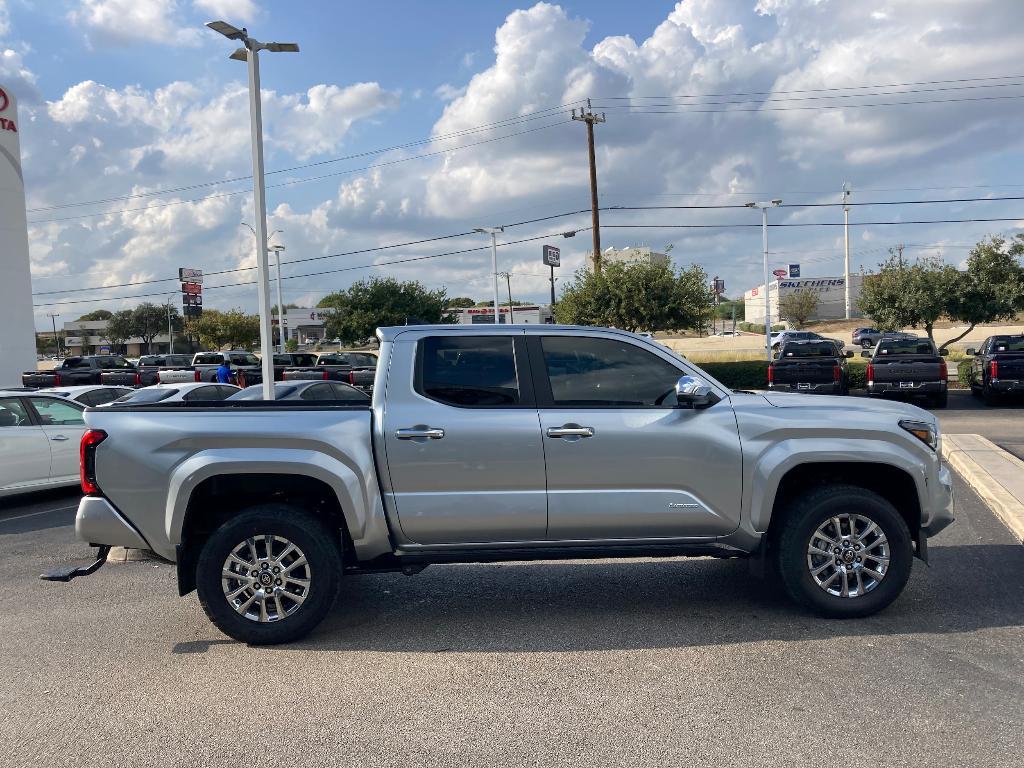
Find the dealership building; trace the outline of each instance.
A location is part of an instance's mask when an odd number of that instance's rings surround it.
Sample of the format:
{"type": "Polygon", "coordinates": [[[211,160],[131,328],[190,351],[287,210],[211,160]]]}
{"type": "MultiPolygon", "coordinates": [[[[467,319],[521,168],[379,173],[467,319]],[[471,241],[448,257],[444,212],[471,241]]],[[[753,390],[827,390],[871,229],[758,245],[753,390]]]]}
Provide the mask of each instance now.
{"type": "MultiPolygon", "coordinates": [[[[769,307],[773,324],[778,323],[779,313],[779,299],[803,289],[818,294],[819,301],[817,310],[810,320],[841,319],[845,317],[845,298],[846,282],[843,276],[833,277],[781,278],[768,283],[769,299],[769,307]]],[[[750,323],[763,324],[765,319],[764,284],[744,292],[745,320],[750,323]]],[[[861,317],[862,315],[857,308],[863,277],[858,274],[850,274],[851,317],[861,317]]]]}
{"type": "MultiPolygon", "coordinates": [[[[500,318],[498,323],[533,324],[553,323],[553,315],[549,305],[533,305],[531,306],[499,307],[500,318]]],[[[494,310],[492,306],[476,307],[454,310],[456,322],[460,324],[494,324],[494,310]]]]}

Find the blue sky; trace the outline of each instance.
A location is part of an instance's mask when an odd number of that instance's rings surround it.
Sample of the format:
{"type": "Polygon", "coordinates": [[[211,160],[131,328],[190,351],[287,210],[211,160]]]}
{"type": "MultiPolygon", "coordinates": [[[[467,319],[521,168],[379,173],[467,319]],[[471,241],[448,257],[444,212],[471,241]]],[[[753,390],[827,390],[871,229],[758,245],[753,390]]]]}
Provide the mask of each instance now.
{"type": "MultiPolygon", "coordinates": [[[[735,205],[766,195],[793,203],[836,202],[842,181],[852,181],[856,202],[1020,195],[1022,75],[1015,29],[1020,5],[1012,0],[834,2],[830,0],[696,0],[632,3],[389,2],[347,3],[234,0],[0,0],[0,82],[20,95],[37,320],[57,301],[68,318],[102,305],[114,309],[159,297],[180,265],[224,272],[222,287],[207,292],[209,306],[255,308],[253,287],[230,285],[251,278],[252,238],[238,223],[252,217],[245,181],[172,191],[250,173],[243,65],[226,59],[233,45],[201,25],[215,16],[247,26],[258,38],[300,42],[301,54],[263,55],[268,170],[316,165],[268,177],[270,229],[284,229],[287,300],[306,303],[368,275],[387,274],[482,298],[488,291],[488,254],[475,251],[404,263],[398,262],[481,245],[474,236],[347,256],[336,255],[585,208],[589,202],[582,125],[569,121],[566,106],[591,96],[609,118],[597,131],[602,204],[630,206],[735,205]],[[423,143],[360,157],[349,157],[417,141],[423,143]],[[122,286],[75,293],[75,287],[122,286]]],[[[851,235],[854,267],[873,268],[895,244],[958,264],[981,236],[1021,231],[1021,201],[855,208],[851,235]],[[858,222],[996,218],[994,222],[861,226],[858,222]]],[[[660,225],[756,224],[747,210],[659,210],[607,212],[603,245],[672,244],[677,266],[696,263],[725,278],[730,295],[755,285],[761,271],[757,228],[687,229],[660,225]]],[[[772,229],[773,267],[800,260],[807,275],[835,275],[842,265],[841,234],[839,210],[790,208],[773,214],[776,223],[816,225],[772,229]]],[[[513,271],[516,296],[539,301],[547,294],[536,241],[501,248],[502,269],[513,271]]],[[[509,229],[506,240],[538,237],[589,223],[585,215],[509,229]]],[[[563,246],[563,279],[581,264],[590,239],[585,232],[563,246]]]]}

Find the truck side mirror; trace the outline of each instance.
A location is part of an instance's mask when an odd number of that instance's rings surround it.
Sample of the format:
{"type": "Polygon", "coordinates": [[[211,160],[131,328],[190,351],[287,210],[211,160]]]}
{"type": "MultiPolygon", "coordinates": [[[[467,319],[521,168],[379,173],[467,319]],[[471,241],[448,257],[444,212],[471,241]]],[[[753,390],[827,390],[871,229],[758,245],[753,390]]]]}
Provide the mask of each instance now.
{"type": "Polygon", "coordinates": [[[939,355],[943,357],[944,357],[948,356],[949,352],[947,348],[943,348],[939,350],[939,355]]]}
{"type": "Polygon", "coordinates": [[[965,354],[968,356],[973,356],[977,355],[977,352],[975,348],[967,348],[965,354]]]}
{"type": "Polygon", "coordinates": [[[710,385],[701,377],[685,375],[678,379],[675,387],[676,399],[679,406],[694,409],[703,409],[715,404],[719,399],[710,385]]]}
{"type": "Polygon", "coordinates": [[[848,350],[844,352],[844,356],[847,358],[851,358],[854,356],[854,352],[850,350],[848,350]]]}
{"type": "Polygon", "coordinates": [[[871,352],[867,350],[863,350],[861,353],[861,357],[864,358],[869,358],[873,357],[871,352]]]}

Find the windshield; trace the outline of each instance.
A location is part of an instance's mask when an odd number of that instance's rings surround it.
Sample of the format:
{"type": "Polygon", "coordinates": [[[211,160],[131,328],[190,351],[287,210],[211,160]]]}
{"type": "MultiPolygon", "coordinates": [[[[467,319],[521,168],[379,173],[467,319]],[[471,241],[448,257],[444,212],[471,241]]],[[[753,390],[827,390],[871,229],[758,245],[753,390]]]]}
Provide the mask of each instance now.
{"type": "Polygon", "coordinates": [[[318,365],[337,365],[357,367],[375,367],[377,364],[377,356],[365,353],[334,353],[336,354],[321,355],[317,362],[318,365]]]}
{"type": "Polygon", "coordinates": [[[1024,336],[999,338],[993,342],[993,352],[1024,352],[1024,336]]]}
{"type": "Polygon", "coordinates": [[[836,345],[830,342],[807,342],[798,344],[789,344],[784,347],[782,352],[781,357],[786,358],[799,358],[822,357],[834,358],[838,354],[836,345]]]}
{"type": "Polygon", "coordinates": [[[931,342],[927,340],[913,339],[903,339],[901,340],[887,340],[882,342],[878,348],[878,354],[884,356],[909,355],[928,355],[935,354],[934,348],[931,342]]]}
{"type": "Polygon", "coordinates": [[[178,389],[158,389],[150,387],[138,390],[123,396],[114,401],[114,404],[149,404],[162,401],[176,394],[178,389]]]}
{"type": "MultiPolygon", "coordinates": [[[[262,384],[257,384],[249,387],[228,397],[227,400],[259,400],[263,399],[263,389],[262,384]]],[[[275,399],[286,399],[296,391],[297,387],[286,385],[276,384],[274,389],[275,399]]]]}

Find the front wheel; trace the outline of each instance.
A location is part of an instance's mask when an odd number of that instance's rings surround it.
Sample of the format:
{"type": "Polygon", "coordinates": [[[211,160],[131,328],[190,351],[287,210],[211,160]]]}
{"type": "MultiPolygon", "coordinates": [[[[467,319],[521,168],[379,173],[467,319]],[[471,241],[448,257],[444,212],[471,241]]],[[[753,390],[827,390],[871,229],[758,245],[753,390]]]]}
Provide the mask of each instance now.
{"type": "Polygon", "coordinates": [[[341,538],[320,520],[299,508],[280,503],[253,507],[240,513],[213,532],[202,548],[197,562],[196,581],[199,599],[209,619],[227,636],[254,645],[267,645],[288,642],[301,638],[317,626],[329,612],[337,595],[342,568],[341,538]]]}
{"type": "Polygon", "coordinates": [[[887,607],[900,595],[910,576],[913,555],[911,536],[905,521],[891,503],[874,492],[856,486],[832,485],[806,492],[790,506],[777,542],[776,563],[786,591],[793,600],[821,615],[831,618],[851,618],[869,616],[887,607]]]}

